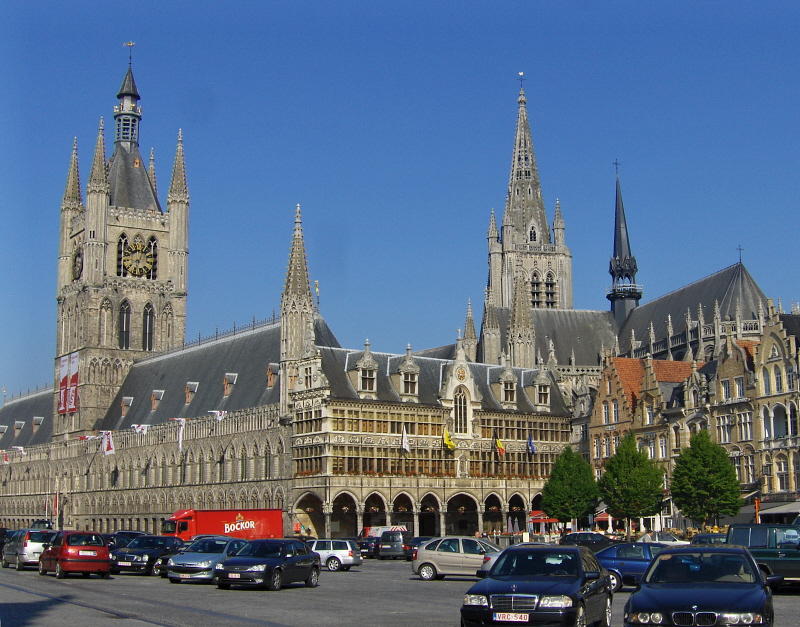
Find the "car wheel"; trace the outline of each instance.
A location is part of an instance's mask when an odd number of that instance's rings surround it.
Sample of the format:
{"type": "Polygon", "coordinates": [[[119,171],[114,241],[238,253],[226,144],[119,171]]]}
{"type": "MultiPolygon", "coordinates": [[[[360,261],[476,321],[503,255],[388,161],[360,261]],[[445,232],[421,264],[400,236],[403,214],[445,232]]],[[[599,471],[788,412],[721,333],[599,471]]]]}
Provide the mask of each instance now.
{"type": "Polygon", "coordinates": [[[167,578],[167,572],[166,570],[162,570],[159,574],[160,577],[163,578],[167,578]]]}
{"type": "Polygon", "coordinates": [[[56,563],[55,574],[56,578],[60,579],[64,578],[66,574],[62,567],[61,567],[60,563],[56,563]]]}
{"type": "Polygon", "coordinates": [[[90,573],[88,572],[82,572],[81,574],[83,578],[88,578],[90,575],[90,573]]]}
{"type": "Polygon", "coordinates": [[[100,573],[100,577],[103,579],[110,579],[111,575],[110,571],[105,571],[100,573]]]}
{"type": "Polygon", "coordinates": [[[1,562],[0,560],[0,565],[2,565],[2,568],[9,568],[10,565],[8,561],[4,559],[3,558],[1,562]]]}
{"type": "Polygon", "coordinates": [[[583,605],[577,607],[575,622],[575,627],[587,627],[585,612],[585,609],[583,605]]]}
{"type": "Polygon", "coordinates": [[[18,571],[23,571],[24,569],[24,564],[20,559],[18,555],[15,565],[15,569],[18,571]]]}
{"type": "Polygon", "coordinates": [[[225,590],[229,590],[230,588],[230,584],[226,583],[223,583],[218,581],[217,584],[217,588],[220,589],[225,590]]]}
{"type": "Polygon", "coordinates": [[[326,566],[329,571],[334,572],[340,569],[341,565],[341,561],[335,557],[330,557],[326,562],[326,566]]]}
{"type": "Polygon", "coordinates": [[[278,569],[274,569],[271,574],[269,580],[267,584],[267,589],[272,591],[276,591],[281,589],[282,585],[282,572],[278,569]]]}
{"type": "Polygon", "coordinates": [[[112,568],[111,567],[110,572],[116,575],[117,574],[119,574],[120,570],[116,568],[112,568]]]}
{"type": "Polygon", "coordinates": [[[311,572],[309,576],[305,581],[306,587],[317,587],[319,584],[319,568],[313,567],[311,572]]]}
{"type": "Polygon", "coordinates": [[[612,597],[608,596],[606,599],[603,615],[598,623],[599,627],[610,627],[612,620],[612,597]]]}
{"type": "Polygon", "coordinates": [[[609,571],[608,575],[609,577],[609,581],[612,592],[617,592],[622,586],[622,580],[621,575],[613,571],[609,571]]]}
{"type": "Polygon", "coordinates": [[[181,582],[181,580],[176,578],[169,578],[170,583],[176,584],[180,584],[181,582]]]}
{"type": "Polygon", "coordinates": [[[420,566],[418,570],[418,574],[420,578],[425,581],[430,581],[436,578],[437,574],[434,566],[426,563],[420,566]]]}
{"type": "Polygon", "coordinates": [[[47,574],[47,571],[44,566],[42,562],[40,560],[38,568],[39,575],[41,575],[43,576],[47,574]]]}

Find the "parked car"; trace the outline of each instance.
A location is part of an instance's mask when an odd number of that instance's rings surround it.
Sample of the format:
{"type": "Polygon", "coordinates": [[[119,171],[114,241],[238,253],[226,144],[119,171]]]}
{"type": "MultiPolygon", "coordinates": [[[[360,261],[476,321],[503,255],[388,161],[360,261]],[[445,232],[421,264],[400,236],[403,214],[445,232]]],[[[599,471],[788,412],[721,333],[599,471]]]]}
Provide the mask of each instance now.
{"type": "Polygon", "coordinates": [[[7,568],[14,563],[16,570],[21,571],[27,566],[37,566],[45,544],[51,542],[56,532],[42,529],[23,529],[16,532],[3,548],[1,564],[3,568],[7,568]]]}
{"type": "Polygon", "coordinates": [[[482,564],[484,555],[489,552],[500,551],[498,547],[482,539],[472,537],[449,536],[438,538],[419,547],[412,561],[412,572],[425,581],[442,578],[448,575],[457,575],[474,577],[476,572],[482,564]]]}
{"type": "Polygon", "coordinates": [[[486,577],[472,586],[465,595],[461,611],[461,626],[513,623],[584,626],[592,624],[608,627],[611,622],[613,593],[608,575],[587,547],[572,545],[514,545],[504,551],[486,577]]]}
{"type": "Polygon", "coordinates": [[[392,530],[382,532],[378,542],[377,557],[379,560],[390,559],[405,559],[405,548],[413,537],[413,533],[409,531],[404,531],[392,530]]]}
{"type": "Polygon", "coordinates": [[[422,544],[425,543],[434,538],[433,536],[425,536],[421,537],[414,537],[410,539],[408,543],[404,546],[404,550],[405,556],[407,561],[411,561],[415,550],[422,544]]]}
{"type": "Polygon", "coordinates": [[[800,581],[800,526],[781,524],[734,524],[729,527],[727,535],[727,543],[746,547],[750,552],[759,568],[767,575],[782,575],[784,581],[800,581]]]}
{"type": "Polygon", "coordinates": [[[48,519],[37,519],[32,522],[30,526],[31,529],[40,529],[53,530],[53,522],[48,519]]]}
{"type": "Polygon", "coordinates": [[[39,575],[45,575],[54,570],[56,578],[64,578],[68,573],[79,572],[85,577],[89,577],[91,573],[96,573],[105,578],[110,577],[110,558],[108,546],[101,534],[87,531],[60,531],[55,534],[50,545],[46,545],[39,559],[39,575]]]}
{"type": "Polygon", "coordinates": [[[624,611],[625,627],[637,627],[643,624],[688,625],[774,625],[772,596],[769,586],[777,584],[781,578],[777,576],[763,577],[751,555],[742,547],[722,545],[718,546],[678,546],[665,548],[654,558],[636,591],[631,594],[624,611]]]}
{"type": "Polygon", "coordinates": [[[201,538],[191,543],[184,552],[177,553],[167,561],[167,576],[171,583],[180,583],[184,581],[192,581],[211,582],[215,580],[215,567],[225,559],[234,555],[246,545],[248,541],[224,536],[217,536],[208,538],[201,538]]]}
{"type": "Polygon", "coordinates": [[[143,535],[147,535],[145,532],[129,530],[120,530],[111,534],[110,546],[112,550],[122,548],[126,546],[135,538],[143,535]]]}
{"type": "Polygon", "coordinates": [[[159,576],[162,578],[167,578],[167,562],[173,557],[178,554],[186,551],[186,549],[192,544],[191,543],[184,543],[178,546],[171,552],[163,554],[156,558],[153,567],[152,574],[159,576]]]}
{"type": "Polygon", "coordinates": [[[306,543],[291,539],[252,540],[236,555],[219,563],[215,569],[218,589],[229,589],[231,585],[264,587],[270,590],[278,590],[288,582],[303,581],[307,587],[316,587],[319,581],[320,559],[318,554],[310,550],[306,543]]]}
{"type": "MultiPolygon", "coordinates": [[[[492,552],[488,552],[484,555],[482,564],[478,570],[483,572],[480,573],[476,572],[476,576],[480,577],[485,576],[489,572],[499,556],[503,553],[503,549],[492,552]]],[[[548,544],[542,541],[534,541],[532,542],[518,543],[512,546],[528,546],[533,545],[533,546],[545,544],[548,544]]]]}
{"type": "Polygon", "coordinates": [[[356,540],[363,558],[373,558],[377,556],[379,542],[379,538],[372,536],[368,537],[363,537],[356,540]]]}
{"type": "Polygon", "coordinates": [[[671,533],[666,531],[650,531],[639,537],[638,542],[643,543],[647,543],[654,542],[673,546],[688,545],[689,541],[679,539],[678,537],[671,533]]]}
{"type": "Polygon", "coordinates": [[[560,538],[559,545],[567,545],[584,546],[595,552],[617,543],[617,541],[597,532],[575,532],[566,534],[560,538]]]}
{"type": "Polygon", "coordinates": [[[726,543],[727,536],[723,533],[701,533],[696,535],[690,540],[690,544],[722,544],[726,543]]]}
{"type": "Polygon", "coordinates": [[[144,535],[135,537],[126,547],[115,549],[111,552],[111,573],[116,573],[128,571],[140,573],[148,575],[153,574],[156,561],[164,554],[174,554],[183,543],[179,538],[172,536],[162,536],[144,535]]]}
{"type": "Polygon", "coordinates": [[[611,582],[612,589],[615,593],[625,585],[634,585],[638,583],[646,570],[653,557],[668,545],[657,543],[636,543],[625,543],[613,545],[596,553],[596,557],[599,563],[608,571],[611,582]]]}
{"type": "Polygon", "coordinates": [[[320,561],[330,572],[341,570],[348,571],[353,566],[360,566],[363,562],[360,551],[354,540],[340,539],[318,539],[311,542],[307,543],[311,551],[315,552],[319,555],[320,561]]]}

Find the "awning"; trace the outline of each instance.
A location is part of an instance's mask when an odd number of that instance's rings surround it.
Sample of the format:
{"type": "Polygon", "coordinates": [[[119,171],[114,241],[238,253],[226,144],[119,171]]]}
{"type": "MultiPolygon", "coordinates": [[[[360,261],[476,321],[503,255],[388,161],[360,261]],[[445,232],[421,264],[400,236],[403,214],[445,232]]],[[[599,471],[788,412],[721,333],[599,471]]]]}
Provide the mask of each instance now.
{"type": "Polygon", "coordinates": [[[534,523],[555,523],[559,522],[558,519],[550,518],[546,515],[544,511],[540,510],[534,510],[529,513],[529,522],[534,523]]]}
{"type": "Polygon", "coordinates": [[[795,501],[786,503],[764,510],[762,508],[762,514],[771,514],[800,513],[800,501],[795,501]]]}
{"type": "Polygon", "coordinates": [[[608,521],[609,517],[609,516],[607,512],[603,512],[596,515],[595,514],[594,520],[597,521],[608,521]]]}

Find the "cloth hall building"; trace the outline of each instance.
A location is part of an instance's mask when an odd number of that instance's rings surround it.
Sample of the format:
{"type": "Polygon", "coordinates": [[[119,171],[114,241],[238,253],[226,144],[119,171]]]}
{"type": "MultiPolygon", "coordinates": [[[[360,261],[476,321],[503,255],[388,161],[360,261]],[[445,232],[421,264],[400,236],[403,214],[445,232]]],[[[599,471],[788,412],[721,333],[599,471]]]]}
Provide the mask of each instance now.
{"type": "Polygon", "coordinates": [[[487,289],[479,331],[468,303],[463,336],[441,347],[395,354],[341,346],[312,298],[300,206],[286,225],[289,256],[279,316],[210,340],[188,344],[185,339],[190,201],[182,135],[179,131],[169,188],[160,201],[153,154],[146,163],[139,149],[142,114],[138,90],[130,67],[117,94],[111,155],[107,155],[105,129],[101,119],[85,189],[80,182],[77,145],[73,146],[60,213],[54,388],[9,400],[0,410],[0,526],[15,527],[49,514],[65,526],[106,531],[128,527],[154,532],[166,516],[182,508],[282,508],[287,532],[298,530],[320,536],[353,536],[365,525],[404,524],[418,536],[525,528],[531,511],[540,510],[541,492],[554,460],[567,444],[588,449],[588,428],[607,355],[679,360],[722,351],[722,322],[737,324],[742,342],[759,335],[765,326],[757,323],[766,299],[742,265],[699,287],[695,284],[641,306],[619,180],[617,184],[608,311],[573,310],[572,259],[560,204],[549,223],[543,202],[524,91],[520,91],[510,174],[502,220],[489,215],[487,289]]]}

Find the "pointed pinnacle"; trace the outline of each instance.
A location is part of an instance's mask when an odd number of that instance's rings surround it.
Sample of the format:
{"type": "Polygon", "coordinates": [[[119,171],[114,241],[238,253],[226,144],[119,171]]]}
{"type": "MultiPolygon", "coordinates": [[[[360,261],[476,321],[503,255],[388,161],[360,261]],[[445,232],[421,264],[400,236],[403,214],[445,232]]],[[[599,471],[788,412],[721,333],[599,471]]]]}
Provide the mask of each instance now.
{"type": "Polygon", "coordinates": [[[62,202],[62,206],[77,207],[82,204],[82,199],[78,163],[77,138],[73,138],[73,144],[67,180],[62,202]]]}
{"type": "Polygon", "coordinates": [[[311,303],[311,292],[308,275],[306,251],[305,251],[300,204],[296,204],[295,211],[294,229],[284,290],[284,299],[290,295],[295,297],[299,296],[311,303]]]}
{"type": "Polygon", "coordinates": [[[108,187],[105,152],[104,131],[104,121],[101,116],[99,123],[98,132],[87,189],[93,189],[102,191],[108,187]]]}
{"type": "Polygon", "coordinates": [[[180,201],[189,202],[189,195],[186,177],[186,173],[183,143],[182,129],[179,128],[176,152],[172,175],[172,178],[167,198],[168,202],[173,201],[180,201]]]}
{"type": "Polygon", "coordinates": [[[465,325],[465,333],[464,338],[471,340],[476,339],[477,337],[475,329],[471,299],[468,299],[467,310],[465,325]]]}
{"type": "Polygon", "coordinates": [[[157,180],[155,167],[155,163],[154,148],[151,147],[149,159],[149,163],[148,172],[152,188],[155,194],[157,195],[157,180]]]}

